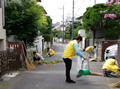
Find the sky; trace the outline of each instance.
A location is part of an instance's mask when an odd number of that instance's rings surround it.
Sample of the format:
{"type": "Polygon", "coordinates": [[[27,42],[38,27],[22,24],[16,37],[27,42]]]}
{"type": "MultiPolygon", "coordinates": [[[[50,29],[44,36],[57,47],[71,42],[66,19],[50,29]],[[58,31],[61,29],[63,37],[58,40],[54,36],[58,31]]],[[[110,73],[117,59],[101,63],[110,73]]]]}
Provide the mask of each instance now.
{"type": "MultiPolygon", "coordinates": [[[[42,0],[41,5],[42,3],[42,5],[45,9],[47,11],[47,15],[51,17],[53,21],[53,23],[62,22],[63,20],[63,5],[64,7],[64,16],[65,20],[68,18],[72,18],[72,12],[73,2],[72,4],[73,0],[42,0]]],[[[87,7],[92,6],[95,4],[95,2],[94,2],[95,0],[78,0],[74,0],[75,4],[74,5],[74,14],[75,18],[83,15],[86,10],[87,7]]],[[[96,3],[103,3],[107,2],[109,0],[96,0],[96,1],[96,3]]]]}

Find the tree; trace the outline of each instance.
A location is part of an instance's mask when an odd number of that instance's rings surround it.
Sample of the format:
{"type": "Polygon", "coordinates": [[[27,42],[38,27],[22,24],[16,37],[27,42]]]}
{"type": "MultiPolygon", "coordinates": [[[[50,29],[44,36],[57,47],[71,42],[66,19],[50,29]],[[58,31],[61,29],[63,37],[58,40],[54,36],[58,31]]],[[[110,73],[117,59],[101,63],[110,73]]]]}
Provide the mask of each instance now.
{"type": "MultiPolygon", "coordinates": [[[[74,23],[74,27],[73,34],[74,32],[73,37],[76,37],[78,32],[79,28],[81,28],[82,24],[80,23],[82,22],[76,21],[74,23]]],[[[69,35],[70,37],[72,33],[72,24],[70,24],[67,26],[67,30],[65,31],[66,35],[66,37],[70,39],[69,35]]]]}
{"type": "Polygon", "coordinates": [[[105,27],[105,32],[104,30],[107,39],[110,38],[108,39],[113,39],[114,40],[120,38],[120,33],[119,35],[120,31],[120,28],[119,30],[120,26],[120,22],[119,24],[120,20],[120,12],[119,14],[120,10],[120,4],[113,3],[115,4],[113,4],[109,6],[108,5],[107,13],[105,13],[105,15],[109,15],[110,16],[105,18],[105,17],[104,15],[105,27]],[[116,17],[113,17],[114,16],[116,17]]]}
{"type": "Polygon", "coordinates": [[[46,23],[44,27],[43,25],[43,29],[42,27],[41,32],[45,40],[45,41],[49,42],[52,41],[53,37],[52,30],[52,20],[49,16],[45,17],[47,18],[47,25],[46,23]]]}
{"type": "Polygon", "coordinates": [[[32,45],[34,40],[38,35],[38,31],[41,30],[40,27],[44,27],[47,23],[47,19],[43,13],[42,8],[38,5],[32,0],[20,0],[18,1],[13,1],[7,2],[7,5],[5,9],[6,12],[5,17],[6,23],[5,28],[8,36],[11,35],[15,35],[17,40],[23,41],[26,43],[24,44],[32,45]]]}
{"type": "Polygon", "coordinates": [[[94,32],[94,36],[95,38],[95,34],[97,30],[103,30],[104,32],[105,38],[114,39],[118,39],[120,36],[119,32],[120,33],[119,27],[120,29],[120,22],[119,24],[120,19],[119,19],[120,17],[120,13],[119,15],[120,9],[119,10],[120,6],[120,5],[115,3],[115,4],[110,5],[102,4],[97,4],[92,7],[87,8],[87,10],[84,14],[82,20],[83,18],[83,25],[87,32],[90,30],[92,30],[94,32]],[[114,15],[118,16],[116,18],[110,17],[106,17],[106,15],[112,15],[116,16],[114,15]]]}
{"type": "Polygon", "coordinates": [[[99,30],[103,29],[103,23],[102,25],[104,15],[99,13],[101,12],[99,11],[103,11],[106,10],[107,6],[104,4],[97,4],[92,7],[88,7],[86,12],[84,14],[82,18],[83,20],[83,26],[88,34],[89,29],[90,30],[92,30],[94,34],[94,38],[95,38],[95,34],[97,30],[99,30]]]}
{"type": "Polygon", "coordinates": [[[78,35],[78,31],[81,29],[83,29],[83,26],[78,26],[74,31],[73,37],[77,37],[78,35]]]}
{"type": "Polygon", "coordinates": [[[60,30],[52,29],[53,38],[54,37],[58,37],[59,33],[61,33],[61,31],[60,30]]]}

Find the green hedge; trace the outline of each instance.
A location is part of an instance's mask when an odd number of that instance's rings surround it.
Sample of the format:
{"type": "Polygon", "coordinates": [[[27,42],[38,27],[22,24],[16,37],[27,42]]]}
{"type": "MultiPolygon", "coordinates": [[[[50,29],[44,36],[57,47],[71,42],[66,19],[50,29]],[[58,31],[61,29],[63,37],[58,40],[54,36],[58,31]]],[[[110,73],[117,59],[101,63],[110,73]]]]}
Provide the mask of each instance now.
{"type": "Polygon", "coordinates": [[[51,34],[43,34],[44,40],[48,42],[52,41],[53,37],[53,35],[51,34]]]}

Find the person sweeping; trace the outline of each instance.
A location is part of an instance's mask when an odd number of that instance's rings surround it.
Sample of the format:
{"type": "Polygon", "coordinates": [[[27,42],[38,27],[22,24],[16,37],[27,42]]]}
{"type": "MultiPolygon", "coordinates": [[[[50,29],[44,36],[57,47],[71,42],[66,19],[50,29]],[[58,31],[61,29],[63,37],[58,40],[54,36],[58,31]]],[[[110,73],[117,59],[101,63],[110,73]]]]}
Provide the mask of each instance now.
{"type": "Polygon", "coordinates": [[[96,58],[93,58],[92,55],[94,55],[96,47],[97,46],[89,46],[85,48],[85,52],[87,52],[89,57],[91,61],[96,61],[96,58]]]}
{"type": "Polygon", "coordinates": [[[51,57],[51,56],[55,55],[55,51],[51,48],[48,47],[47,49],[49,57],[51,57]]]}
{"type": "Polygon", "coordinates": [[[80,59],[84,58],[83,59],[85,60],[86,58],[82,55],[84,54],[80,53],[79,48],[79,42],[82,41],[82,37],[80,36],[79,35],[76,39],[69,42],[66,47],[63,54],[63,60],[65,64],[66,72],[66,80],[64,80],[68,83],[77,83],[75,81],[71,79],[70,75],[70,71],[72,66],[72,59],[74,55],[79,55],[77,56],[82,57],[80,59]]]}
{"type": "Polygon", "coordinates": [[[44,59],[39,53],[34,51],[33,54],[33,61],[37,64],[42,64],[42,60],[44,60],[44,59]]]}

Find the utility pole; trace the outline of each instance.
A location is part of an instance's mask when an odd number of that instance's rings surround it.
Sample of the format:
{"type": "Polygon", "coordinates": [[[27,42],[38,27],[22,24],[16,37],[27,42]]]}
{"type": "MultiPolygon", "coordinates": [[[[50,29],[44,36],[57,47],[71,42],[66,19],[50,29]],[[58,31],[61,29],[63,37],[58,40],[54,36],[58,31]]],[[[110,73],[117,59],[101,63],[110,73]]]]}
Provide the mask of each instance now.
{"type": "Polygon", "coordinates": [[[64,25],[65,27],[64,22],[64,4],[62,8],[58,8],[62,10],[62,22],[61,20],[62,24],[61,26],[62,26],[61,32],[62,30],[62,43],[64,43],[64,25]]]}
{"type": "Polygon", "coordinates": [[[94,4],[96,4],[96,0],[94,0],[94,4]]]}
{"type": "Polygon", "coordinates": [[[74,28],[74,0],[73,0],[73,4],[72,13],[72,38],[73,40],[74,28]]]}
{"type": "Polygon", "coordinates": [[[63,32],[62,36],[63,36],[62,42],[64,43],[64,4],[63,7],[63,32]]]}

